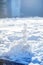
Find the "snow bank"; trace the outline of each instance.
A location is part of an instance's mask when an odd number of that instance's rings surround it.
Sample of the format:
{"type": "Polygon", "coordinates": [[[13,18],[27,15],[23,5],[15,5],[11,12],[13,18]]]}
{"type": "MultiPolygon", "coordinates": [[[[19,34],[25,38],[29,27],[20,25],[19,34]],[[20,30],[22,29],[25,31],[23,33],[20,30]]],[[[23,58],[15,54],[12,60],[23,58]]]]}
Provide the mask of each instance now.
{"type": "Polygon", "coordinates": [[[18,18],[14,19],[15,18],[10,19],[9,17],[9,19],[7,18],[5,19],[0,19],[0,58],[9,59],[9,60],[18,62],[31,65],[40,65],[40,64],[43,60],[43,18],[20,18],[22,19],[18,18]]]}

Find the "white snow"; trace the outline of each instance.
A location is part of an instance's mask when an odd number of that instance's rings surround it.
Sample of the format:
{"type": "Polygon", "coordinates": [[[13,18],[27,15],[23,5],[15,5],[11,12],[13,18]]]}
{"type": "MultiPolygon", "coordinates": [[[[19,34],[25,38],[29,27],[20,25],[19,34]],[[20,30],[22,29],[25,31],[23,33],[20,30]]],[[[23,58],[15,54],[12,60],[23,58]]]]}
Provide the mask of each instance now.
{"type": "MultiPolygon", "coordinates": [[[[14,61],[20,62],[23,63],[24,62],[25,63],[29,63],[29,60],[33,61],[34,60],[37,58],[39,62],[41,62],[43,57],[43,18],[25,18],[21,19],[23,18],[18,19],[20,18],[15,19],[13,18],[9,19],[11,18],[7,18],[5,19],[0,19],[0,57],[5,57],[3,58],[7,57],[6,58],[11,60],[14,61]],[[32,55],[33,53],[33,57],[32,55]],[[30,58],[32,59],[29,59],[30,58]]],[[[34,64],[35,63],[31,63],[28,65],[40,65],[38,63],[34,64]]]]}
{"type": "Polygon", "coordinates": [[[28,65],[40,65],[37,63],[35,64],[31,63],[28,65]]]}

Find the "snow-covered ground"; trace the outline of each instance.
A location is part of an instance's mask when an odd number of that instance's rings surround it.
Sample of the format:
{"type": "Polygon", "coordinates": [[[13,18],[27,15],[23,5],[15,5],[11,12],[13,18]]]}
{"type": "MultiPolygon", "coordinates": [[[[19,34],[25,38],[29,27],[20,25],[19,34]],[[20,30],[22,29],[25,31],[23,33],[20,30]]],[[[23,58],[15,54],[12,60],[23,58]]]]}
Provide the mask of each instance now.
{"type": "Polygon", "coordinates": [[[11,18],[8,18],[4,19],[0,19],[0,58],[7,59],[13,61],[20,62],[18,63],[23,63],[29,65],[43,65],[43,18],[15,18],[17,19],[11,18]]]}

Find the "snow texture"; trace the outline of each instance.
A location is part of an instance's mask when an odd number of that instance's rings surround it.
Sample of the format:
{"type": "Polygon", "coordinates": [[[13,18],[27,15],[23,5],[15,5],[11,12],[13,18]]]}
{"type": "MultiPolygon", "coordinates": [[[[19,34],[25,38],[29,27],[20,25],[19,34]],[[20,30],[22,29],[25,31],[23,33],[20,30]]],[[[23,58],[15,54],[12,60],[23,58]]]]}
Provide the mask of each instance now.
{"type": "Polygon", "coordinates": [[[15,61],[21,63],[23,63],[29,65],[43,65],[43,18],[18,18],[14,19],[16,18],[10,18],[12,19],[8,18],[7,18],[5,19],[0,19],[0,60],[2,58],[3,59],[7,59],[11,61],[15,61]]]}

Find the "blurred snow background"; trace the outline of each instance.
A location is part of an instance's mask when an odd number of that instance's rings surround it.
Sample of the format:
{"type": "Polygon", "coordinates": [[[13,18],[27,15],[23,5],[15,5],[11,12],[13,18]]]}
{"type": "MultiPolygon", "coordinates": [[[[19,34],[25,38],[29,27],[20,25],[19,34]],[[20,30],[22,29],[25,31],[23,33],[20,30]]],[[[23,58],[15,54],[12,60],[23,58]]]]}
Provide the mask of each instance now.
{"type": "Polygon", "coordinates": [[[7,18],[5,19],[0,19],[0,59],[3,58],[3,59],[7,59],[11,61],[15,61],[21,63],[23,63],[29,65],[43,65],[43,18],[7,18]]]}

